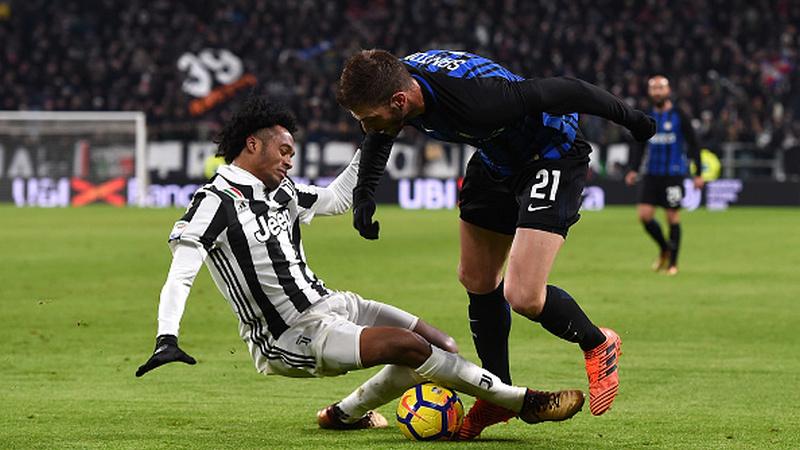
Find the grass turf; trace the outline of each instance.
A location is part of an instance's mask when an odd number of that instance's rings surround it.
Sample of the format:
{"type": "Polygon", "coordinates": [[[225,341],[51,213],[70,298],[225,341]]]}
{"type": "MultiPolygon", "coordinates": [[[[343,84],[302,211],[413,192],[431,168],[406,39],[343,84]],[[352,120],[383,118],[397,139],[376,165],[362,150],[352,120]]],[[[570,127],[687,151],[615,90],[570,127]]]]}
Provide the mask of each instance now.
{"type": "MultiPolygon", "coordinates": [[[[0,448],[410,448],[420,444],[406,441],[395,428],[344,433],[318,430],[314,412],[351,391],[377,369],[326,379],[288,379],[258,375],[237,333],[236,320],[203,269],[193,289],[182,324],[181,344],[200,364],[193,366],[170,364],[137,380],[132,373],[152,352],[158,296],[170,261],[165,239],[180,211],[93,207],[81,209],[17,209],[4,205],[0,210],[3,239],[0,257],[0,448]]],[[[680,275],[672,278],[650,272],[649,265],[656,252],[634,217],[633,208],[610,208],[600,212],[587,212],[573,230],[557,261],[550,281],[570,291],[596,323],[615,328],[623,338],[620,393],[612,411],[597,419],[585,410],[569,422],[530,426],[517,421],[489,428],[478,442],[431,445],[465,445],[472,448],[800,448],[800,364],[797,327],[800,322],[800,209],[737,208],[724,212],[685,212],[680,275]]],[[[350,228],[350,217],[320,218],[303,231],[311,268],[331,287],[392,303],[419,315],[456,337],[466,358],[477,361],[468,330],[465,296],[457,281],[457,213],[453,211],[413,212],[381,207],[382,237],[377,243],[364,241],[350,228]]],[[[554,338],[537,325],[515,315],[511,343],[512,372],[516,383],[544,389],[587,387],[578,348],[554,338]]],[[[393,422],[394,401],[380,410],[393,422]]]]}

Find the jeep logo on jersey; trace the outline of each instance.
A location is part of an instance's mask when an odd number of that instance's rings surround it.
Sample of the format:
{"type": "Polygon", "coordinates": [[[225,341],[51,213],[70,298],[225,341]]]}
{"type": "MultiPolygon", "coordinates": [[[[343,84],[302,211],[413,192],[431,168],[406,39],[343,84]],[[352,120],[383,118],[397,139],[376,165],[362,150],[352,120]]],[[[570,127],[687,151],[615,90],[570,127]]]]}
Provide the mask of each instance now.
{"type": "Polygon", "coordinates": [[[259,230],[254,233],[254,238],[260,242],[264,243],[269,239],[270,235],[277,235],[289,229],[290,223],[290,217],[288,209],[285,208],[274,212],[269,210],[265,215],[256,215],[256,223],[258,224],[259,230]]]}

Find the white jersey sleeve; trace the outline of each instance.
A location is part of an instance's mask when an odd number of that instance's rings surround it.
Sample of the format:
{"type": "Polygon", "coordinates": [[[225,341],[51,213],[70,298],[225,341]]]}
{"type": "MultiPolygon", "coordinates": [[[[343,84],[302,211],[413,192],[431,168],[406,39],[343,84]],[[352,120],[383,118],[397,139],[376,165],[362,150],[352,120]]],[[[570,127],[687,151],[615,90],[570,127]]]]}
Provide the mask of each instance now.
{"type": "Polygon", "coordinates": [[[201,188],[195,193],[192,202],[183,217],[176,222],[169,237],[169,243],[173,257],[166,281],[161,291],[158,313],[158,335],[167,334],[178,335],[180,321],[182,317],[192,284],[204,261],[217,238],[227,226],[225,210],[219,197],[201,188]]]}
{"type": "Polygon", "coordinates": [[[326,187],[299,184],[295,185],[298,195],[299,217],[302,223],[309,224],[315,215],[340,215],[347,211],[352,204],[352,191],[356,184],[360,157],[360,149],[346,168],[326,187]]]}

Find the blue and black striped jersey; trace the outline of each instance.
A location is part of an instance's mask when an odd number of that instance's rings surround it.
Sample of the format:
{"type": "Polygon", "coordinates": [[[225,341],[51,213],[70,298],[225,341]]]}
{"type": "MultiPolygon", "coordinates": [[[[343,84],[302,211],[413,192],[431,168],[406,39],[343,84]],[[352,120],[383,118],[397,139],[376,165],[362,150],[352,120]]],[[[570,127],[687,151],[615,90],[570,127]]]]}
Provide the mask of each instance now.
{"type": "Polygon", "coordinates": [[[430,137],[443,141],[465,143],[478,148],[483,162],[497,174],[508,175],[533,158],[558,159],[571,150],[574,140],[580,136],[577,113],[554,115],[543,111],[536,114],[524,115],[512,121],[489,126],[482,121],[464,120],[476,106],[485,103],[481,101],[481,93],[492,93],[496,88],[496,81],[519,82],[526,80],[491,60],[471,53],[445,50],[429,50],[408,55],[402,60],[422,88],[426,101],[426,113],[407,122],[430,137]]]}
{"type": "MultiPolygon", "coordinates": [[[[531,160],[564,158],[572,153],[575,141],[581,138],[578,122],[578,113],[595,115],[615,122],[629,129],[636,140],[643,141],[653,136],[654,128],[652,118],[628,105],[618,97],[596,86],[574,78],[562,77],[525,79],[489,59],[466,52],[442,50],[430,50],[412,54],[400,60],[420,87],[423,98],[422,113],[406,118],[399,126],[410,125],[435,139],[472,145],[479,149],[484,164],[499,175],[509,175],[522,170],[531,160]]],[[[373,194],[385,169],[395,136],[365,128],[357,186],[358,198],[365,198],[373,194]]]]}
{"type": "MultiPolygon", "coordinates": [[[[696,168],[696,175],[700,175],[701,171],[699,161],[699,150],[689,117],[676,108],[671,108],[665,111],[652,110],[650,114],[656,119],[656,133],[648,142],[646,146],[647,161],[645,165],[647,174],[654,176],[685,176],[689,174],[689,159],[694,160],[696,168]]],[[[636,171],[641,164],[642,154],[634,151],[631,160],[631,168],[636,171]]]]}

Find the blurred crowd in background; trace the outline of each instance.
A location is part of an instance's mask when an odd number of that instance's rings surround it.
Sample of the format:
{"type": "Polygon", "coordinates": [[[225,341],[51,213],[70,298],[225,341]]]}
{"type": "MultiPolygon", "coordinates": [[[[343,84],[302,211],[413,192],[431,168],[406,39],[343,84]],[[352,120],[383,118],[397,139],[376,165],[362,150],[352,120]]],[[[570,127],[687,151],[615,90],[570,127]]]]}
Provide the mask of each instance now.
{"type": "MultiPolygon", "coordinates": [[[[646,79],[655,73],[669,76],[677,103],[694,117],[702,145],[714,149],[723,141],[751,142],[765,148],[794,148],[800,138],[800,73],[797,69],[800,44],[800,2],[791,0],[745,0],[643,1],[577,0],[569,2],[509,0],[482,1],[458,0],[307,0],[153,1],[0,0],[0,110],[145,110],[151,139],[208,139],[235,106],[235,100],[214,105],[200,115],[189,112],[193,98],[181,86],[191,74],[177,63],[184,53],[196,54],[207,48],[228,50],[242,60],[242,72],[255,76],[255,90],[291,104],[302,126],[302,139],[329,138],[359,140],[358,124],[334,101],[335,84],[344,59],[361,48],[385,48],[400,56],[431,48],[464,49],[493,59],[526,78],[569,75],[593,82],[646,109],[646,79]]],[[[624,140],[621,129],[598,119],[583,117],[582,128],[589,139],[601,144],[624,140]]]]}

